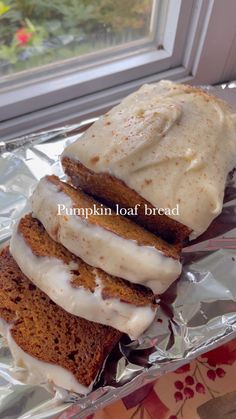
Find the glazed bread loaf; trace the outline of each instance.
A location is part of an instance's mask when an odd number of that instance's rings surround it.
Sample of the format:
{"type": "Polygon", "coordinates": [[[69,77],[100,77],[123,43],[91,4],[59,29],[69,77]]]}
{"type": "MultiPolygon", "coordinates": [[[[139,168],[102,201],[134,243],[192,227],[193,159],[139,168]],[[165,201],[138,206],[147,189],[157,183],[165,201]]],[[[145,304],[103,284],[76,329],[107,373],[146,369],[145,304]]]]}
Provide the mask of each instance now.
{"type": "Polygon", "coordinates": [[[119,204],[124,207],[133,207],[140,203],[139,214],[135,217],[137,221],[152,231],[161,235],[167,240],[176,242],[195,238],[203,233],[215,217],[221,212],[227,175],[235,165],[236,155],[236,117],[226,103],[197,88],[164,80],[156,84],[143,86],[136,92],[130,95],[119,104],[93,124],[79,139],[67,147],[62,156],[62,164],[72,183],[111,205],[119,204]],[[147,215],[144,207],[165,209],[164,215],[147,215]]]}

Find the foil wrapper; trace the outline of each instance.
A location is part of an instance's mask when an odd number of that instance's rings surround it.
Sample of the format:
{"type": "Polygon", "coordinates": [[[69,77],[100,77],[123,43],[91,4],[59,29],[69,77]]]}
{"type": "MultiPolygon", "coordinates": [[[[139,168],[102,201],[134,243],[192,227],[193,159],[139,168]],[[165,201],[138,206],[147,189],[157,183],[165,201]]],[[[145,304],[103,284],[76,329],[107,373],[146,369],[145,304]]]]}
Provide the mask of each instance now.
{"type": "MultiPolygon", "coordinates": [[[[236,175],[232,173],[229,177],[222,214],[214,221],[206,233],[183,250],[183,271],[180,279],[173,284],[161,298],[157,318],[139,340],[131,342],[125,335],[116,349],[109,355],[104,369],[92,392],[87,396],[81,397],[59,388],[54,389],[47,383],[36,384],[23,383],[24,369],[14,367],[10,352],[3,337],[0,342],[0,418],[36,419],[57,418],[63,419],[81,418],[130,393],[160,376],[181,366],[199,355],[220,345],[236,336],[236,175]]],[[[81,134],[94,120],[89,120],[79,124],[18,138],[7,143],[0,142],[0,242],[2,246],[10,237],[13,225],[24,209],[27,199],[39,179],[46,174],[55,174],[63,179],[64,175],[58,159],[65,146],[78,138],[81,134]]],[[[236,83],[232,82],[215,88],[205,87],[228,102],[236,109],[236,83]]]]}

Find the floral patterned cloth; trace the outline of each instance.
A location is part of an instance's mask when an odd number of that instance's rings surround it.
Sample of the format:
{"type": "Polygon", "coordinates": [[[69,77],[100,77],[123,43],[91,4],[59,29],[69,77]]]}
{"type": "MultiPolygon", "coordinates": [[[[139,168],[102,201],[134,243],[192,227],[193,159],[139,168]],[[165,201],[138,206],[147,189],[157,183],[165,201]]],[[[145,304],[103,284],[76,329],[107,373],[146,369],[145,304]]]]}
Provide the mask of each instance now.
{"type": "Polygon", "coordinates": [[[236,339],[199,357],[195,360],[172,373],[166,374],[155,382],[147,385],[121,400],[88,417],[88,419],[180,419],[236,419],[236,339]]]}
{"type": "MultiPolygon", "coordinates": [[[[85,418],[88,419],[236,419],[236,338],[228,343],[201,356],[172,373],[166,374],[153,383],[148,384],[126,397],[85,418]]],[[[76,418],[78,414],[76,408],[72,406],[68,410],[58,417],[58,419],[67,419],[76,418]]]]}

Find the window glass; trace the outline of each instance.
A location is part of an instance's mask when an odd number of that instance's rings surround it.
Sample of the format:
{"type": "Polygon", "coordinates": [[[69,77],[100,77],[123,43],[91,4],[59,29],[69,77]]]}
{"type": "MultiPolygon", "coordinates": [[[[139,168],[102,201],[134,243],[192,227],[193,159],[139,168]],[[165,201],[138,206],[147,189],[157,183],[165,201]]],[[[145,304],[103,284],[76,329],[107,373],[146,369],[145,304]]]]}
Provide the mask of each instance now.
{"type": "Polygon", "coordinates": [[[154,0],[21,0],[0,0],[0,76],[7,75],[29,69],[40,67],[44,65],[77,57],[92,52],[102,50],[145,38],[150,35],[151,18],[154,0]]]}

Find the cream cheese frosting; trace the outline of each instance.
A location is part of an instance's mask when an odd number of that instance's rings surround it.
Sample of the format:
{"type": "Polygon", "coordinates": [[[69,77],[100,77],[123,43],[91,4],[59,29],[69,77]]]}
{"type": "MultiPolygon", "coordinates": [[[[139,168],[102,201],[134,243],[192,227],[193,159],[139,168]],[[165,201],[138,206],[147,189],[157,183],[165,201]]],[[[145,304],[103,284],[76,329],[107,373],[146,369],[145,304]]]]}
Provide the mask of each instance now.
{"type": "Polygon", "coordinates": [[[3,319],[0,319],[0,333],[6,340],[13,358],[15,367],[23,368],[19,377],[19,370],[16,377],[27,384],[44,384],[51,383],[54,385],[70,391],[85,395],[92,391],[93,383],[88,387],[81,385],[72,373],[61,366],[43,361],[32,356],[27,353],[16,343],[11,334],[11,325],[7,324],[3,319]]]}
{"type": "Polygon", "coordinates": [[[94,272],[96,276],[96,287],[94,293],[82,287],[75,287],[71,286],[72,274],[71,270],[79,268],[77,263],[65,264],[62,260],[52,257],[39,257],[34,255],[31,249],[26,243],[23,237],[15,229],[10,242],[10,251],[21,270],[30,280],[56,303],[69,313],[86,319],[95,322],[111,326],[122,332],[126,333],[133,339],[137,339],[149,326],[155,318],[156,310],[150,306],[137,306],[127,303],[121,301],[117,298],[102,299],[102,282],[99,277],[99,273],[94,267],[94,272]]]}
{"type": "Polygon", "coordinates": [[[106,172],[121,180],[157,208],[175,208],[178,203],[179,209],[179,214],[168,214],[169,217],[183,224],[192,230],[191,239],[195,238],[204,232],[215,217],[221,212],[227,175],[233,168],[236,162],[236,116],[224,102],[198,89],[164,80],[156,84],[143,86],[136,92],[130,95],[91,126],[80,139],[68,146],[62,155],[79,161],[93,172],[106,172]]]}
{"type": "Polygon", "coordinates": [[[54,184],[44,177],[40,181],[31,198],[31,203],[34,216],[39,219],[52,239],[60,243],[70,251],[82,259],[90,265],[101,269],[110,274],[151,288],[154,294],[161,294],[168,288],[173,281],[177,279],[181,272],[181,262],[165,255],[154,247],[141,245],[138,244],[134,241],[123,238],[114,233],[99,226],[93,224],[77,215],[70,215],[66,217],[58,213],[58,205],[64,205],[68,211],[75,206],[70,197],[63,192],[54,184]]]}

